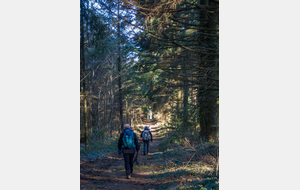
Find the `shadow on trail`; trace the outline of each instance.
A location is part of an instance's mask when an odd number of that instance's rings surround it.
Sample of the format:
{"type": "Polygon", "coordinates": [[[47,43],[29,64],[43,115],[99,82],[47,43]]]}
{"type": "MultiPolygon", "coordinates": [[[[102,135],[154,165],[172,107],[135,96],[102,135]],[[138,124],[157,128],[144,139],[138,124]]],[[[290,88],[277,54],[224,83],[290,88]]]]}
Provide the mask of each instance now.
{"type": "MultiPolygon", "coordinates": [[[[82,190],[87,189],[104,189],[123,190],[130,189],[143,190],[154,189],[161,184],[150,178],[151,172],[151,163],[156,160],[150,159],[154,157],[153,152],[155,152],[157,148],[157,144],[162,140],[155,137],[152,143],[150,143],[150,151],[149,155],[145,156],[143,154],[143,149],[140,149],[138,159],[139,165],[134,164],[133,173],[131,179],[126,179],[124,163],[123,157],[115,153],[112,153],[104,157],[102,157],[93,162],[85,162],[80,165],[80,185],[82,190]]],[[[140,139],[138,142],[142,144],[140,139]]],[[[137,133],[138,136],[141,135],[137,133]]]]}
{"type": "MultiPolygon", "coordinates": [[[[203,150],[198,146],[194,146],[195,150],[188,148],[174,146],[167,150],[159,150],[163,144],[160,144],[165,137],[163,133],[157,133],[162,129],[157,125],[154,132],[151,128],[153,136],[153,142],[150,143],[150,153],[144,157],[143,152],[143,146],[141,146],[138,157],[139,165],[134,164],[132,179],[126,179],[123,156],[113,153],[102,157],[93,162],[85,162],[80,165],[80,184],[82,190],[89,189],[135,190],[164,189],[200,189],[204,187],[208,189],[213,189],[218,187],[218,181],[213,174],[206,174],[202,167],[207,160],[208,162],[215,153],[212,148],[211,150],[213,154],[209,155],[204,154],[203,150]],[[193,169],[189,169],[189,165],[185,167],[187,162],[190,160],[192,155],[194,155],[192,160],[188,164],[193,165],[193,169]],[[195,152],[196,149],[197,155],[195,152]],[[199,168],[197,165],[198,162],[199,168]]],[[[139,139],[139,143],[143,145],[139,133],[135,131],[139,139]]],[[[204,152],[210,152],[210,148],[208,146],[204,152]]]]}

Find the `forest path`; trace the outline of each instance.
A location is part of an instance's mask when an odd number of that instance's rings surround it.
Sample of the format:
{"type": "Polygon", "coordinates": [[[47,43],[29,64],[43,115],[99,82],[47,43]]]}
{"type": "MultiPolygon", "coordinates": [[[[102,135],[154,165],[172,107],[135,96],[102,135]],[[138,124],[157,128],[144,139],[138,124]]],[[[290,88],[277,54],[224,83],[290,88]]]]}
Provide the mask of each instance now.
{"type": "MultiPolygon", "coordinates": [[[[142,146],[139,152],[138,159],[139,165],[134,164],[133,173],[131,179],[126,179],[124,164],[124,160],[122,156],[115,153],[113,153],[100,160],[96,160],[95,162],[82,163],[80,166],[80,185],[82,190],[102,189],[125,190],[151,190],[161,184],[155,181],[150,179],[151,169],[156,160],[155,159],[154,154],[159,150],[157,145],[161,142],[162,138],[157,136],[157,131],[159,130],[159,126],[153,125],[149,122],[145,122],[146,125],[150,125],[153,137],[153,142],[150,142],[150,153],[144,157],[142,146]]],[[[140,137],[140,132],[136,132],[137,136],[140,137]]],[[[141,138],[139,138],[139,143],[142,143],[141,138]]]]}

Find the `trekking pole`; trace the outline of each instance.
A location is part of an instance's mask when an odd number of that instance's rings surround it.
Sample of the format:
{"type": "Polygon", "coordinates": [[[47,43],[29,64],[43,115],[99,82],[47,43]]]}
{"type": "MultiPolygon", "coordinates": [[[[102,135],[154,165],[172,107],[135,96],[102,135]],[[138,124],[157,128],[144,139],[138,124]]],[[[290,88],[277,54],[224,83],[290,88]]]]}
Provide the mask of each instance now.
{"type": "Polygon", "coordinates": [[[138,166],[139,164],[138,160],[137,162],[138,154],[139,150],[138,152],[137,150],[137,153],[134,159],[134,163],[135,161],[138,166]]]}

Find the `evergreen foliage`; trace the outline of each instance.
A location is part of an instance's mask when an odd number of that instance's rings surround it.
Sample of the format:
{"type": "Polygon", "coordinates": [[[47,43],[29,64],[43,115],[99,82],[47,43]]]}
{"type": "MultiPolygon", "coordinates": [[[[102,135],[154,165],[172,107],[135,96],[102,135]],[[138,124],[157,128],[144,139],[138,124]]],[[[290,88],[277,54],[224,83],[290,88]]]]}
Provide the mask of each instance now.
{"type": "Polygon", "coordinates": [[[218,3],[210,0],[193,1],[189,0],[180,1],[166,0],[101,0],[97,1],[89,0],[81,0],[81,40],[81,73],[81,134],[82,138],[92,137],[91,141],[101,140],[106,135],[113,137],[123,130],[123,124],[128,123],[133,127],[140,125],[146,117],[150,107],[157,117],[154,117],[163,123],[166,135],[182,139],[186,137],[193,140],[210,141],[218,141],[219,82],[218,35],[218,3]]]}

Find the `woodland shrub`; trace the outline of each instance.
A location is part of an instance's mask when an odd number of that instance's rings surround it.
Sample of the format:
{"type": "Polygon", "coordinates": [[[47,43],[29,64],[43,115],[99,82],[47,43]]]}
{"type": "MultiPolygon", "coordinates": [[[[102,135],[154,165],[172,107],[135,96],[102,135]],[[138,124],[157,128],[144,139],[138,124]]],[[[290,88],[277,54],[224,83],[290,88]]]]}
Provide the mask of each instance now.
{"type": "Polygon", "coordinates": [[[100,156],[102,156],[111,152],[116,151],[116,147],[118,140],[118,138],[116,137],[106,137],[106,138],[100,141],[96,141],[91,139],[89,139],[89,150],[81,149],[80,152],[81,159],[86,160],[93,160],[100,156]]]}

